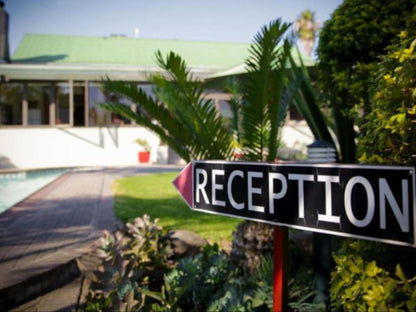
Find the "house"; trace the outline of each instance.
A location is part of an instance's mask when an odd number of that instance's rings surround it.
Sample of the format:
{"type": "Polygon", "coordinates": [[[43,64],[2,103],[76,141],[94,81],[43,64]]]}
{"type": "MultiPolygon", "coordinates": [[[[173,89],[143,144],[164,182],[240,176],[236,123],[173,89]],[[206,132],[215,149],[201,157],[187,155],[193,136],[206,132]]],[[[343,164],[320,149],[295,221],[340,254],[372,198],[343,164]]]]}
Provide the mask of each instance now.
{"type": "MultiPolygon", "coordinates": [[[[153,92],[147,78],[152,74],[160,71],[155,62],[155,51],[159,50],[164,54],[173,51],[182,56],[187,62],[194,76],[202,80],[209,78],[240,74],[244,73],[243,63],[248,54],[248,44],[236,43],[130,38],[114,35],[106,37],[71,36],[32,34],[26,34],[10,60],[4,55],[4,62],[0,62],[0,167],[33,168],[107,165],[129,165],[138,164],[137,153],[140,147],[134,142],[138,138],[146,139],[152,147],[151,161],[161,163],[174,163],[180,161],[173,153],[166,154],[166,150],[159,148],[159,140],[153,133],[131,122],[101,109],[97,103],[115,99],[102,89],[100,82],[104,78],[132,81],[149,92],[153,92]]],[[[311,142],[312,138],[306,125],[295,121],[296,126],[285,129],[283,138],[288,146],[298,145],[303,146],[311,142]]],[[[219,110],[226,108],[228,95],[217,90],[207,90],[207,97],[212,98],[219,110]]],[[[124,99],[116,99],[133,109],[137,110],[136,104],[124,99]]]]}

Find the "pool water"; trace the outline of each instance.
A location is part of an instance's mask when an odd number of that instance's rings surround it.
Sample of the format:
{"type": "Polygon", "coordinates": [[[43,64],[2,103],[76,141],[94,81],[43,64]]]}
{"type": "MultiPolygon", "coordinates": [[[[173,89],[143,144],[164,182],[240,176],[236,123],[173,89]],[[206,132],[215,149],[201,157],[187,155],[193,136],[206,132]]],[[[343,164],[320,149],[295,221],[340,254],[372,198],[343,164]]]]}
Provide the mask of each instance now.
{"type": "Polygon", "coordinates": [[[1,213],[13,206],[35,192],[51,182],[68,170],[66,169],[46,169],[44,170],[40,170],[5,173],[0,173],[0,213],[1,213]]]}

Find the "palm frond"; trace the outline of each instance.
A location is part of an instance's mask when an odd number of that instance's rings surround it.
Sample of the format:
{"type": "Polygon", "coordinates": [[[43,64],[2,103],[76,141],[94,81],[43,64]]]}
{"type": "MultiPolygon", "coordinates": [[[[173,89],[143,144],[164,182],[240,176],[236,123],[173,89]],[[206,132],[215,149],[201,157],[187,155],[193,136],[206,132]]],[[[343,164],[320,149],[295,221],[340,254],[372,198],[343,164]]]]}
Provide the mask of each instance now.
{"type": "Polygon", "coordinates": [[[167,77],[160,75],[156,75],[150,78],[154,85],[153,89],[156,95],[157,99],[151,97],[133,83],[108,80],[104,81],[104,87],[107,91],[115,93],[128,98],[139,106],[144,113],[139,112],[135,113],[123,104],[111,103],[104,103],[101,107],[119,114],[127,118],[135,120],[137,124],[142,125],[153,131],[179,154],[186,161],[193,159],[230,159],[232,155],[233,143],[233,135],[225,126],[221,116],[217,112],[211,100],[204,99],[201,81],[194,79],[187,68],[185,61],[179,56],[172,52],[165,57],[158,51],[156,55],[158,65],[164,70],[167,77]]]}
{"type": "Polygon", "coordinates": [[[171,52],[164,60],[160,52],[157,52],[157,59],[160,67],[168,72],[171,79],[170,83],[156,76],[153,80],[155,87],[154,91],[161,100],[169,105],[170,111],[174,112],[175,116],[182,122],[187,130],[195,136],[194,146],[199,146],[199,152],[195,155],[199,158],[212,159],[230,159],[232,152],[232,143],[233,139],[232,134],[226,127],[222,116],[218,113],[212,100],[206,99],[203,95],[203,88],[202,83],[198,80],[193,78],[181,57],[171,52]]]}
{"type": "Polygon", "coordinates": [[[108,91],[128,98],[133,102],[138,104],[144,112],[133,112],[130,108],[123,104],[110,102],[103,103],[99,106],[107,110],[121,115],[126,118],[133,120],[138,124],[143,126],[153,131],[164,141],[170,146],[186,161],[190,161],[190,152],[187,142],[192,141],[192,136],[184,129],[182,123],[164,106],[145,93],[142,89],[138,89],[135,83],[119,81],[112,81],[108,79],[103,82],[104,88],[108,91]]]}
{"type": "Polygon", "coordinates": [[[253,43],[250,47],[250,56],[246,63],[248,74],[247,82],[243,91],[243,99],[242,144],[245,150],[247,160],[261,160],[266,153],[268,155],[266,160],[274,160],[276,154],[277,144],[279,118],[281,110],[280,105],[280,100],[286,81],[286,76],[284,72],[286,63],[289,43],[285,41],[285,45],[279,45],[290,25],[282,22],[278,19],[263,27],[260,32],[256,35],[253,43]]]}
{"type": "Polygon", "coordinates": [[[306,68],[303,63],[299,52],[298,50],[298,55],[300,62],[300,67],[297,66],[292,55],[289,59],[290,61],[291,77],[294,83],[298,85],[297,91],[294,97],[294,101],[293,102],[306,121],[313,134],[316,139],[323,140],[333,144],[335,146],[333,138],[329,131],[329,124],[320,109],[318,105],[314,90],[313,89],[309,75],[306,68]]]}

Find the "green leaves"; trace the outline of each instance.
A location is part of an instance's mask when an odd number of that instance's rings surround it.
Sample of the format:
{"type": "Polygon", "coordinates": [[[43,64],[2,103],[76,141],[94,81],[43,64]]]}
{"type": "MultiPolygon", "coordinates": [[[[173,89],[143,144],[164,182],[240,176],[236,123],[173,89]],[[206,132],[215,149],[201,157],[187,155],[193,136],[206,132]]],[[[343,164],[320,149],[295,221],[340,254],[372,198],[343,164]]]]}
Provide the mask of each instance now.
{"type": "Polygon", "coordinates": [[[359,138],[358,150],[361,162],[412,165],[416,165],[416,146],[415,99],[413,95],[415,91],[416,69],[416,53],[413,48],[416,37],[415,28],[409,26],[407,30],[400,32],[397,42],[387,49],[387,55],[383,56],[373,77],[375,83],[372,97],[370,102],[371,110],[363,120],[363,131],[359,138]]]}
{"type": "Polygon", "coordinates": [[[274,161],[276,156],[278,144],[278,132],[284,121],[289,103],[288,99],[283,97],[285,88],[289,85],[285,69],[290,54],[291,42],[283,37],[290,25],[282,22],[278,19],[263,27],[259,33],[255,36],[254,41],[250,48],[250,56],[245,63],[248,71],[247,79],[242,88],[242,119],[240,140],[247,160],[263,160],[274,161]]]}
{"type": "Polygon", "coordinates": [[[203,88],[201,82],[193,78],[186,66],[185,61],[178,55],[172,52],[165,57],[158,51],[156,55],[158,64],[165,72],[166,76],[158,75],[151,77],[151,81],[154,85],[153,90],[157,98],[153,98],[140,89],[133,83],[106,80],[104,84],[106,90],[127,97],[140,106],[141,112],[135,113],[122,104],[110,103],[101,104],[103,108],[122,115],[127,118],[135,120],[137,124],[144,126],[158,134],[160,138],[175,150],[187,163],[192,159],[231,159],[233,137],[226,127],[222,116],[218,114],[212,101],[207,99],[203,95],[203,88]]]}
{"type": "Polygon", "coordinates": [[[231,90],[240,90],[241,94],[237,95],[230,101],[233,114],[232,127],[236,132],[231,131],[226,121],[217,111],[212,101],[204,97],[203,86],[199,80],[193,78],[184,60],[178,55],[172,52],[164,56],[158,51],[156,55],[157,62],[163,72],[150,78],[156,98],[151,97],[132,83],[106,80],[104,84],[106,90],[129,98],[141,108],[137,114],[124,105],[113,103],[101,104],[104,108],[133,120],[153,131],[185,160],[198,159],[231,159],[236,145],[242,146],[246,160],[262,160],[275,161],[277,152],[279,132],[297,86],[290,87],[286,69],[291,53],[292,42],[284,37],[290,25],[282,22],[278,19],[263,27],[255,37],[250,49],[250,56],[245,63],[248,69],[247,79],[243,81],[241,87],[235,85],[231,90]]]}
{"type": "Polygon", "coordinates": [[[134,311],[138,310],[151,311],[150,307],[151,299],[162,300],[161,293],[149,290],[149,286],[159,285],[162,281],[162,275],[169,267],[168,258],[171,254],[170,243],[167,236],[167,232],[157,225],[157,219],[152,222],[147,214],[141,218],[136,218],[132,224],[128,223],[123,231],[118,231],[113,234],[105,232],[100,241],[101,245],[95,250],[95,254],[101,261],[97,270],[93,272],[93,278],[87,298],[86,311],[134,311]]]}
{"type": "Polygon", "coordinates": [[[332,309],[336,311],[415,311],[416,303],[416,289],[407,279],[399,264],[396,267],[396,275],[399,279],[390,276],[388,271],[378,266],[376,261],[369,261],[360,257],[366,255],[370,250],[367,242],[356,241],[345,247],[336,254],[334,254],[334,259],[336,264],[335,271],[331,273],[332,278],[330,290],[332,309]]]}
{"type": "Polygon", "coordinates": [[[299,51],[297,50],[300,63],[299,68],[296,64],[292,55],[291,54],[289,59],[290,63],[290,75],[293,82],[293,87],[296,87],[294,91],[293,102],[296,107],[306,121],[310,129],[314,135],[315,139],[325,141],[331,143],[335,146],[334,141],[329,131],[329,125],[320,108],[312,84],[309,74],[301,59],[299,51]]]}

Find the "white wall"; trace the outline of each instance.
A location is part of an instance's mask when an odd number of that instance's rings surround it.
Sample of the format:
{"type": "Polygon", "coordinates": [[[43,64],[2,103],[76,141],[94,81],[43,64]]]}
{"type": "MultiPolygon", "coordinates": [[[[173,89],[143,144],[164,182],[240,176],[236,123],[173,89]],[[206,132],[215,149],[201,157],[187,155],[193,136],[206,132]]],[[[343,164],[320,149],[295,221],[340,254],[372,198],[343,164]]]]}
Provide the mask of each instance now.
{"type": "MultiPolygon", "coordinates": [[[[137,165],[138,159],[137,154],[141,147],[134,142],[138,138],[146,139],[152,147],[151,154],[151,162],[157,162],[159,141],[158,136],[142,127],[97,127],[39,128],[34,127],[30,128],[0,128],[0,168],[14,167],[19,169],[60,167],[89,166],[137,165]]],[[[288,124],[283,127],[281,139],[287,147],[305,150],[307,145],[313,142],[313,137],[306,124],[298,123],[293,125],[288,124]]],[[[181,159],[173,159],[169,150],[169,160],[177,162],[181,159]]],[[[167,163],[162,161],[158,163],[167,163]]]]}
{"type": "Polygon", "coordinates": [[[141,147],[134,142],[138,137],[146,139],[152,147],[151,156],[151,161],[155,162],[159,140],[153,133],[141,127],[73,127],[69,128],[6,128],[0,129],[0,167],[34,168],[108,165],[133,165],[138,164],[137,154],[141,147]]]}

